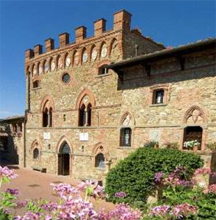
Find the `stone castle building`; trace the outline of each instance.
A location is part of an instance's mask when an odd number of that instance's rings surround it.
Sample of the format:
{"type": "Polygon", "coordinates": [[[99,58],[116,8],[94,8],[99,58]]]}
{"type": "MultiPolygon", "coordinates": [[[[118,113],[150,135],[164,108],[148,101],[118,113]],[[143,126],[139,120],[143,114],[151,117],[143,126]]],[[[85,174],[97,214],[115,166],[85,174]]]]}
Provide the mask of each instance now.
{"type": "Polygon", "coordinates": [[[49,38],[45,42],[46,51],[42,53],[42,46],[38,45],[26,51],[25,56],[26,88],[26,116],[24,154],[23,160],[26,166],[60,175],[68,175],[80,179],[94,179],[103,180],[108,170],[120,160],[139,147],[143,147],[147,141],[157,141],[160,147],[164,146],[167,142],[178,143],[179,148],[185,150],[184,143],[188,141],[197,140],[200,144],[197,151],[201,154],[206,154],[206,143],[216,141],[216,115],[215,38],[176,48],[167,48],[142,35],[138,29],[130,30],[131,14],[123,10],[114,14],[113,30],[106,30],[106,19],[100,19],[94,22],[94,36],[86,39],[86,28],[82,26],[75,29],[75,42],[69,43],[69,33],[63,33],[59,35],[59,48],[54,48],[54,40],[49,38]]]}

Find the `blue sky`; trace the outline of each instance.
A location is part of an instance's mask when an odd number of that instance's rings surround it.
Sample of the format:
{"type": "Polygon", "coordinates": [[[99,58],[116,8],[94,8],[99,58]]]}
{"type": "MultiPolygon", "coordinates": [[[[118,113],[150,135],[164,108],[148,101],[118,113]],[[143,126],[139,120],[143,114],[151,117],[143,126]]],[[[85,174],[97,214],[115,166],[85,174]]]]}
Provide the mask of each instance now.
{"type": "Polygon", "coordinates": [[[55,39],[55,45],[58,46],[58,35],[63,32],[70,32],[70,42],[73,42],[76,27],[83,25],[87,27],[87,36],[93,36],[93,22],[101,17],[107,19],[107,29],[112,29],[113,13],[122,9],[125,9],[133,14],[132,19],[132,27],[139,27],[144,35],[152,37],[157,42],[161,42],[168,46],[170,45],[175,46],[192,42],[210,37],[215,37],[216,33],[216,1],[212,0],[194,1],[165,1],[161,0],[157,1],[96,1],[38,1],[0,0],[0,118],[4,118],[10,116],[24,114],[25,108],[25,86],[24,63],[24,53],[26,49],[32,48],[37,44],[44,44],[44,40],[50,37],[55,39]]]}

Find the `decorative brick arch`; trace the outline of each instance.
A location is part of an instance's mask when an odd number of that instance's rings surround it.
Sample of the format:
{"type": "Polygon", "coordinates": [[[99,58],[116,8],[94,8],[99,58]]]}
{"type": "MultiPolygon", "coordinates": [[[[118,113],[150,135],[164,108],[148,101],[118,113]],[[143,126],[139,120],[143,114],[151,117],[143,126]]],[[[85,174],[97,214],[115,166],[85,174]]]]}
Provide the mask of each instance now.
{"type": "Polygon", "coordinates": [[[89,52],[89,60],[91,63],[92,59],[92,54],[94,47],[97,51],[97,55],[96,60],[97,60],[99,55],[98,52],[97,47],[94,43],[93,45],[91,45],[89,52]]]}
{"type": "Polygon", "coordinates": [[[190,107],[186,112],[184,116],[183,121],[184,124],[188,124],[188,120],[191,119],[192,119],[193,124],[200,123],[205,123],[206,121],[206,117],[204,112],[201,107],[197,105],[194,105],[190,107]]]}
{"type": "Polygon", "coordinates": [[[97,154],[102,153],[104,156],[106,161],[107,159],[108,161],[109,155],[109,151],[107,147],[105,146],[107,145],[105,145],[100,142],[98,143],[93,147],[92,151],[92,155],[94,158],[97,154]]]}
{"type": "MultiPolygon", "coordinates": [[[[108,53],[110,57],[112,52],[114,42],[117,42],[118,45],[118,42],[116,38],[114,37],[111,41],[109,48],[109,49],[108,53]]],[[[119,50],[119,46],[117,46],[118,48],[119,50]]]]}
{"type": "Polygon", "coordinates": [[[109,46],[107,42],[106,41],[102,41],[99,47],[99,52],[98,56],[100,60],[102,58],[101,55],[103,45],[106,45],[107,49],[107,57],[109,57],[109,46]]]}
{"type": "Polygon", "coordinates": [[[38,148],[40,151],[40,145],[38,140],[36,139],[32,142],[31,146],[31,150],[35,149],[33,148],[38,148]]]}
{"type": "Polygon", "coordinates": [[[84,97],[87,96],[89,97],[89,103],[91,103],[92,107],[95,107],[96,106],[96,102],[93,94],[88,88],[85,88],[79,95],[77,99],[76,105],[76,109],[78,110],[81,104],[84,97]]]}
{"type": "Polygon", "coordinates": [[[70,154],[74,153],[73,152],[73,148],[68,138],[67,138],[65,135],[61,137],[57,143],[56,148],[56,153],[58,154],[63,143],[65,142],[69,145],[70,149],[70,154]]]}
{"type": "Polygon", "coordinates": [[[41,111],[42,113],[45,106],[49,108],[52,108],[53,111],[55,111],[54,103],[53,99],[50,95],[46,95],[43,99],[41,103],[40,109],[40,113],[41,111]]]}
{"type": "Polygon", "coordinates": [[[135,120],[131,113],[128,111],[126,111],[122,116],[120,120],[120,126],[130,127],[135,125],[135,120]]]}

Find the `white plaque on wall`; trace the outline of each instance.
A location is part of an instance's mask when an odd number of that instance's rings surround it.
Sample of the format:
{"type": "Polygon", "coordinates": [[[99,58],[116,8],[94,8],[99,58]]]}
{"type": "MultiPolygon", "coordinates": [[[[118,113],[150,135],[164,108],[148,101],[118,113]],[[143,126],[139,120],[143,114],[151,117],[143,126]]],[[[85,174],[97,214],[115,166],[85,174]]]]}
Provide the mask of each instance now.
{"type": "Polygon", "coordinates": [[[88,133],[79,133],[79,140],[82,141],[88,141],[89,139],[88,133]]]}
{"type": "Polygon", "coordinates": [[[44,140],[50,140],[51,138],[50,132],[44,132],[43,135],[44,140]]]}

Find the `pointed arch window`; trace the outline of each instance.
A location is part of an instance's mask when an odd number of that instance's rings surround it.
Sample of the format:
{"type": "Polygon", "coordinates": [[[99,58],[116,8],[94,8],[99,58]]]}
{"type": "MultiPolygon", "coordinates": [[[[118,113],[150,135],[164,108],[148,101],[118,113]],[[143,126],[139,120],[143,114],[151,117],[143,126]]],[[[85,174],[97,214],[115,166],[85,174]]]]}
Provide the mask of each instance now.
{"type": "Polygon", "coordinates": [[[79,108],[79,126],[91,126],[92,122],[92,105],[89,101],[89,100],[88,96],[85,96],[82,101],[79,108]]]}
{"type": "Polygon", "coordinates": [[[105,158],[103,154],[101,153],[100,153],[96,155],[95,160],[95,167],[100,168],[105,168],[105,158]]]}
{"type": "Polygon", "coordinates": [[[42,111],[42,126],[45,127],[52,127],[53,125],[53,105],[51,101],[49,100],[47,100],[43,106],[42,111]]]}
{"type": "Polygon", "coordinates": [[[39,149],[37,148],[36,147],[33,151],[33,159],[39,159],[39,149]]]}

